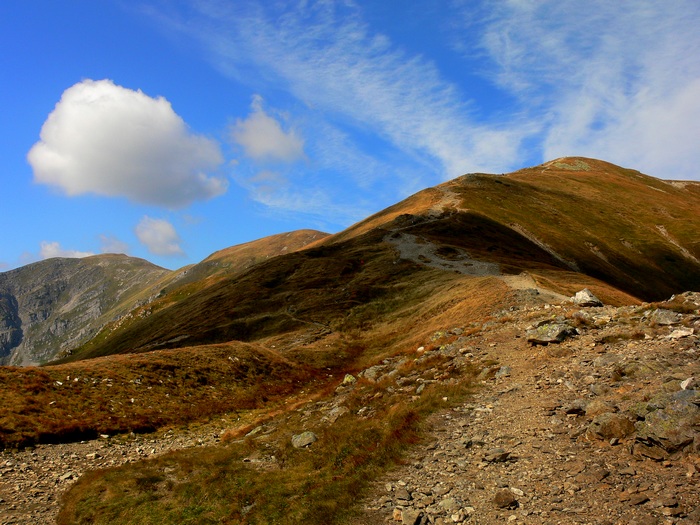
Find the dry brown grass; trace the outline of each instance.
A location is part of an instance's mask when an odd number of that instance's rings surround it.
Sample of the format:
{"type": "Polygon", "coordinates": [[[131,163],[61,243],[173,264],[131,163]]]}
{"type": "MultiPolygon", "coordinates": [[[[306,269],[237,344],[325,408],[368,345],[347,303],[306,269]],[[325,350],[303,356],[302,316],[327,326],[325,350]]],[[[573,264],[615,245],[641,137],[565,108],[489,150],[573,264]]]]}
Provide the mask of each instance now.
{"type": "MultiPolygon", "coordinates": [[[[80,479],[65,496],[58,524],[127,524],[236,523],[256,524],[301,523],[316,525],[336,523],[345,515],[367,488],[369,481],[400,460],[407,448],[420,441],[426,416],[436,410],[445,408],[468,395],[471,371],[461,376],[454,370],[446,370],[448,383],[428,385],[422,395],[407,403],[405,396],[387,389],[389,382],[374,383],[360,379],[345,398],[344,405],[349,411],[329,426],[320,424],[317,416],[309,420],[304,414],[309,410],[289,410],[267,423],[276,430],[263,438],[234,440],[221,447],[182,451],[139,463],[92,473],[80,479]],[[289,442],[290,436],[310,427],[320,438],[310,449],[294,449],[289,442]],[[250,457],[269,460],[260,467],[244,459],[250,457]]],[[[400,368],[398,376],[441,368],[445,358],[435,355],[418,361],[410,360],[400,368]]]]}
{"type": "Polygon", "coordinates": [[[261,407],[287,396],[304,385],[314,381],[315,373],[259,346],[241,343],[225,344],[105,358],[41,368],[0,367],[0,385],[3,395],[0,405],[0,444],[4,447],[19,447],[34,443],[59,442],[94,438],[101,434],[111,434],[127,432],[148,432],[160,427],[203,420],[220,413],[261,407]]]}

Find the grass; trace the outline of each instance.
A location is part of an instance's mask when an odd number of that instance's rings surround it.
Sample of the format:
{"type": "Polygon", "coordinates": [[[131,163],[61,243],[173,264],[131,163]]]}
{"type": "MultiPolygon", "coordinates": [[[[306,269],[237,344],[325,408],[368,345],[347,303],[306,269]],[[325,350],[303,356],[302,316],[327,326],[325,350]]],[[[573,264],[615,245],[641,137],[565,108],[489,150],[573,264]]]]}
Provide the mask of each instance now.
{"type": "Polygon", "coordinates": [[[120,356],[42,368],[0,367],[0,385],[3,395],[0,405],[0,447],[15,448],[38,443],[64,442],[94,438],[101,434],[133,432],[149,432],[161,427],[205,420],[214,415],[232,411],[258,408],[288,396],[303,385],[316,381],[315,371],[292,363],[271,351],[239,342],[219,345],[154,352],[136,356],[120,356]]]}
{"type": "Polygon", "coordinates": [[[395,387],[402,377],[413,377],[441,367],[446,361],[440,355],[415,360],[409,359],[399,368],[398,381],[373,383],[360,378],[342,404],[350,410],[331,425],[321,425],[318,418],[302,421],[304,411],[288,413],[274,419],[275,432],[259,439],[239,439],[219,447],[177,452],[139,463],[91,473],[81,478],[65,495],[58,524],[122,524],[241,523],[252,524],[303,523],[308,525],[337,523],[348,515],[357,499],[365,493],[369,481],[401,460],[408,448],[420,441],[428,414],[465,398],[470,392],[473,371],[444,370],[449,379],[441,384],[430,384],[421,395],[408,398],[395,387]],[[294,449],[290,443],[290,436],[310,426],[320,439],[308,449],[294,449]],[[256,469],[243,459],[251,456],[274,458],[270,467],[256,469]]]}
{"type": "MultiPolygon", "coordinates": [[[[476,259],[498,263],[505,274],[528,271],[538,285],[570,296],[586,286],[608,305],[635,304],[642,298],[658,298],[696,282],[697,273],[673,244],[693,239],[699,225],[697,201],[666,183],[586,159],[584,171],[569,170],[583,165],[562,160],[562,164],[523,170],[505,177],[474,175],[443,185],[463,199],[462,210],[452,209],[438,220],[426,211],[444,197],[442,189],[428,189],[344,231],[301,250],[261,261],[250,249],[217,255],[198,270],[210,278],[195,280],[196,271],[178,283],[164,284],[162,297],[118,326],[114,325],[66,359],[113,356],[23,371],[0,369],[0,381],[9,394],[0,409],[0,439],[7,446],[86,437],[101,433],[145,430],[202,419],[226,411],[260,408],[259,418],[275,430],[261,437],[242,438],[253,423],[230,430],[226,446],[179,452],[135,464],[85,475],[66,495],[59,523],[337,523],[376,475],[402,459],[408,447],[420,439],[427,415],[468,394],[470,377],[451,377],[455,370],[443,370],[435,349],[451,341],[450,327],[479,329],[513,298],[512,290],[497,276],[469,277],[400,259],[384,238],[393,230],[403,231],[440,247],[437,253],[447,260],[466,250],[476,259]],[[405,382],[374,384],[360,379],[342,403],[350,410],[331,425],[323,425],[313,407],[300,411],[274,404],[303,389],[329,404],[335,397],[329,383],[389,358],[405,356],[420,346],[426,346],[424,357],[406,360],[399,371],[405,382]],[[291,435],[310,428],[321,437],[310,449],[296,450],[289,443],[291,435]],[[576,261],[584,273],[574,272],[546,249],[517,232],[516,223],[568,261],[576,261]],[[430,384],[420,396],[411,396],[418,377],[447,380],[445,384],[430,384]],[[267,458],[264,468],[243,460],[250,457],[267,458]]],[[[269,247],[275,254],[284,246],[280,237],[269,247]]]]}

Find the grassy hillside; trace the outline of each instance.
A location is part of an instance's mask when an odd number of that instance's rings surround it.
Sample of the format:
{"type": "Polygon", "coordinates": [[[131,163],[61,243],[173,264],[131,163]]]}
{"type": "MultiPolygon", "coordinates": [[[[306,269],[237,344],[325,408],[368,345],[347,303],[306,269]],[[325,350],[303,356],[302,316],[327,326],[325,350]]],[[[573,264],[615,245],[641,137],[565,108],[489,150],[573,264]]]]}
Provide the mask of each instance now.
{"type": "Polygon", "coordinates": [[[333,236],[307,230],[269,238],[219,252],[201,263],[170,275],[153,286],[158,296],[113,323],[58,364],[36,369],[3,368],[0,377],[5,395],[0,412],[0,438],[4,446],[87,438],[99,434],[172,428],[238,410],[242,422],[228,434],[229,443],[221,447],[169,454],[150,461],[92,473],[82,478],[65,498],[61,523],[285,523],[331,523],[348,507],[367,481],[399,460],[407,447],[419,439],[427,415],[469,394],[474,368],[455,353],[467,352],[484,368],[496,363],[478,357],[494,325],[508,322],[510,312],[537,303],[540,291],[560,300],[587,286],[607,304],[618,305],[665,297],[688,288],[700,288],[700,184],[670,183],[592,159],[566,158],[506,175],[471,174],[423,191],[333,236]],[[326,410],[346,406],[354,416],[324,426],[322,438],[312,451],[293,449],[288,438],[305,427],[310,417],[293,399],[313,399],[326,410]],[[244,437],[260,417],[275,418],[274,432],[256,441],[244,437]],[[375,382],[358,373],[371,366],[390,366],[393,376],[375,382]],[[253,455],[272,457],[277,469],[258,468],[246,461],[253,455]],[[350,391],[341,385],[347,372],[358,379],[350,391]],[[465,367],[446,366],[447,351],[465,367]],[[419,382],[429,386],[426,395],[416,395],[419,382]]]}
{"type": "Polygon", "coordinates": [[[261,341],[268,337],[311,332],[319,337],[381,322],[400,306],[410,316],[410,308],[436,292],[427,288],[422,295],[416,293],[416,284],[431,279],[463,280],[452,271],[489,275],[528,273],[544,276],[563,293],[571,293],[565,282],[577,273],[576,282],[603,283],[640,299],[657,300],[687,289],[700,288],[700,249],[696,234],[700,229],[700,200],[698,192],[599,161],[577,158],[562,159],[504,176],[471,174],[419,193],[338,234],[315,241],[306,249],[259,262],[232,276],[195,281],[167,292],[162,300],[135,314],[130,322],[110,330],[75,352],[72,359],[230,341],[261,341]]]}

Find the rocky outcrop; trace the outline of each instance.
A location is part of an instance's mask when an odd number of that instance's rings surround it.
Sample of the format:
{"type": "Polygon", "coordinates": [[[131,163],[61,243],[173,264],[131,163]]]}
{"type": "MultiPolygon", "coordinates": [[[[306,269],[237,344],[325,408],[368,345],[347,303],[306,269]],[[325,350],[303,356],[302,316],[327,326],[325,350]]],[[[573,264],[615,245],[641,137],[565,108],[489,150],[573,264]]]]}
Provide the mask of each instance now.
{"type": "Polygon", "coordinates": [[[169,271],[142,260],[121,255],[102,255],[83,259],[54,258],[28,265],[8,272],[0,273],[0,364],[23,365],[41,364],[54,358],[60,351],[80,345],[95,334],[104,323],[132,308],[136,300],[129,299],[139,291],[146,289],[169,271]]]}

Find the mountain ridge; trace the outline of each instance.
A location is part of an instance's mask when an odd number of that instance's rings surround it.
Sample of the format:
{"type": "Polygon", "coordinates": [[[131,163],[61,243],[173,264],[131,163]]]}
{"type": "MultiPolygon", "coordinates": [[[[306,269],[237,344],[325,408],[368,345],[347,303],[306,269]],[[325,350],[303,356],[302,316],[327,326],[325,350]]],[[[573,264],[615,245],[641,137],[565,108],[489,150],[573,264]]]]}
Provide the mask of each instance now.
{"type": "Polygon", "coordinates": [[[700,229],[700,199],[693,193],[646,175],[601,161],[577,157],[561,159],[504,175],[469,174],[424,190],[336,234],[314,240],[299,251],[253,265],[232,279],[225,279],[211,286],[193,288],[189,299],[139,319],[138,323],[78,350],[72,358],[221,342],[231,339],[254,341],[281,334],[323,329],[329,334],[351,322],[381,324],[381,315],[369,320],[367,312],[401,295],[398,291],[433,274],[458,285],[463,278],[513,276],[527,271],[554,292],[571,295],[578,291],[566,281],[594,288],[610,300],[613,288],[628,297],[621,300],[658,300],[684,290],[700,288],[700,247],[694,237],[700,229]]]}

